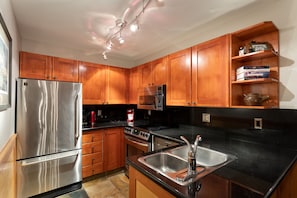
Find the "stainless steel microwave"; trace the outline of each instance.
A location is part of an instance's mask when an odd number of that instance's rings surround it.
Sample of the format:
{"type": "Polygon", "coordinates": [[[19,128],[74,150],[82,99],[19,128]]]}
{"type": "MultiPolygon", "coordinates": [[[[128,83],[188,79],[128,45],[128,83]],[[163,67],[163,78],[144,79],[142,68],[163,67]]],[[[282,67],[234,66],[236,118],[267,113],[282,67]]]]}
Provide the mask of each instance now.
{"type": "Polygon", "coordinates": [[[137,108],[140,109],[155,110],[159,111],[163,111],[166,105],[166,85],[159,85],[155,86],[151,86],[140,88],[138,91],[138,99],[137,108]]]}

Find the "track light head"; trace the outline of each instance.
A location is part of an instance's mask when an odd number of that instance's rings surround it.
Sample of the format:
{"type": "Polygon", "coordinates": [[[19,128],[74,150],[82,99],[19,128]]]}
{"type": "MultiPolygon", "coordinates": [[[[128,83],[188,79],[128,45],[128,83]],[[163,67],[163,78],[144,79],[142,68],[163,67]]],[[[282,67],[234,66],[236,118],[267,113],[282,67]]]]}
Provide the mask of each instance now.
{"type": "Polygon", "coordinates": [[[109,41],[108,43],[107,41],[106,48],[107,50],[111,50],[112,46],[113,45],[111,41],[109,41]]]}
{"type": "Polygon", "coordinates": [[[130,25],[130,29],[132,32],[136,32],[139,28],[139,26],[137,22],[135,22],[130,25]]]}
{"type": "Polygon", "coordinates": [[[105,50],[102,54],[104,60],[107,60],[107,56],[105,50]]]}

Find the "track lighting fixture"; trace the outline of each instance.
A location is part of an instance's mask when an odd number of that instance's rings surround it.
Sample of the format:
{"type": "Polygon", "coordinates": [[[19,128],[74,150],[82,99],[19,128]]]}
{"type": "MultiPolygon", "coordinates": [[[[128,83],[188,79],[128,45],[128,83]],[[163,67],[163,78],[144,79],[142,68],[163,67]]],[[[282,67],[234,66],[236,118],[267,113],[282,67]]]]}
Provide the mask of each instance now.
{"type": "Polygon", "coordinates": [[[112,46],[113,45],[111,41],[108,41],[106,45],[106,49],[109,50],[111,50],[112,46]]]}
{"type": "Polygon", "coordinates": [[[120,44],[123,44],[125,41],[123,37],[122,38],[121,33],[120,31],[118,40],[120,44]]]}
{"type": "Polygon", "coordinates": [[[137,22],[135,22],[130,25],[130,29],[132,32],[136,32],[139,28],[139,26],[137,22]]]}
{"type": "Polygon", "coordinates": [[[132,32],[137,32],[135,31],[139,30],[139,19],[142,14],[144,14],[145,9],[147,8],[149,4],[152,0],[142,0],[142,8],[141,10],[131,22],[129,23],[123,18],[124,19],[117,19],[115,22],[115,27],[113,28],[111,28],[111,30],[108,36],[107,35],[106,46],[106,50],[102,53],[103,59],[107,60],[107,56],[106,53],[111,51],[113,44],[113,42],[111,42],[115,39],[118,39],[118,43],[122,45],[125,41],[121,34],[123,30],[127,27],[127,25],[128,23],[132,32]]]}
{"type": "Polygon", "coordinates": [[[107,57],[106,52],[105,50],[102,54],[104,60],[107,60],[107,57]]]}

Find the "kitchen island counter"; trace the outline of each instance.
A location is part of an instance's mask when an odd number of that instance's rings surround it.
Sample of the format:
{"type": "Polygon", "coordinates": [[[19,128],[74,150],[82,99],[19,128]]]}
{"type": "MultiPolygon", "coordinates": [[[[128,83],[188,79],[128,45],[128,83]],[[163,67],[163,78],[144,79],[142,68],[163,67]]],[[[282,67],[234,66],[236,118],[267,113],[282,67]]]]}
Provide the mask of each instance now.
{"type": "MultiPolygon", "coordinates": [[[[255,193],[261,197],[269,197],[278,185],[281,180],[292,166],[296,160],[297,150],[290,145],[285,144],[285,135],[276,131],[266,131],[261,133],[269,135],[269,138],[257,138],[253,135],[255,131],[240,131],[240,130],[233,134],[232,132],[206,128],[187,126],[180,126],[182,127],[162,130],[153,132],[153,135],[155,135],[168,138],[179,139],[182,134],[193,143],[194,139],[198,133],[202,136],[202,141],[199,145],[205,147],[229,154],[235,155],[237,159],[212,173],[230,181],[231,184],[238,185],[255,193]],[[243,138],[240,134],[245,133],[243,138]],[[251,133],[250,135],[246,135],[246,133],[251,133]]],[[[129,159],[129,163],[136,169],[174,195],[178,197],[188,197],[187,191],[187,187],[180,186],[171,181],[142,164],[137,160],[139,156],[134,156],[129,159]]]]}

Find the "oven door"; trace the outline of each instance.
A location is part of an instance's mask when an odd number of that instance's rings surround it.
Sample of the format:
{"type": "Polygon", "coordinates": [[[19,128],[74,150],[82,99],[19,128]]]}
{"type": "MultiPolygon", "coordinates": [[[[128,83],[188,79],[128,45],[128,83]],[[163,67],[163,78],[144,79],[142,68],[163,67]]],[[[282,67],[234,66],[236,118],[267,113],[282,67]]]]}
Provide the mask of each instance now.
{"type": "Polygon", "coordinates": [[[137,155],[142,154],[143,154],[150,151],[151,150],[151,146],[150,142],[145,141],[128,135],[125,135],[125,173],[127,177],[128,175],[129,166],[128,164],[128,160],[127,160],[129,156],[137,155]]]}

